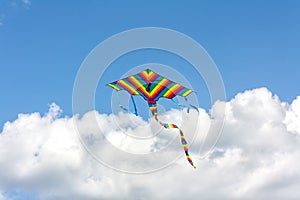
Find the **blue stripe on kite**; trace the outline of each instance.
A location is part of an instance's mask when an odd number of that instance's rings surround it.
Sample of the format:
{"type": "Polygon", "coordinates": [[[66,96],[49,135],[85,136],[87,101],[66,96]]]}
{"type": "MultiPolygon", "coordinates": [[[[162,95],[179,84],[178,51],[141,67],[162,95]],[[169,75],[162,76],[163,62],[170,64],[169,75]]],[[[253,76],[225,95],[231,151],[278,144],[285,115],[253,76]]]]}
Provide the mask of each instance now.
{"type": "Polygon", "coordinates": [[[182,95],[185,91],[190,89],[185,88],[185,87],[181,86],[181,88],[177,92],[175,95],[182,95]],[[186,89],[186,90],[183,89],[186,89]],[[184,91],[183,91],[184,90],[184,91]]]}
{"type": "Polygon", "coordinates": [[[135,76],[138,80],[139,78],[139,80],[143,85],[147,85],[147,83],[145,79],[139,74],[135,75],[135,76]]]}
{"type": "Polygon", "coordinates": [[[129,80],[131,79],[127,80],[126,78],[126,82],[130,83],[130,85],[131,85],[135,88],[136,88],[136,90],[140,93],[138,94],[144,98],[144,99],[148,100],[148,97],[144,95],[143,91],[141,91],[141,89],[136,87],[137,86],[133,86],[135,85],[129,80]]]}
{"type": "Polygon", "coordinates": [[[140,93],[132,83],[125,78],[126,79],[122,79],[124,82],[130,86],[136,90],[134,91],[138,91],[137,92],[140,96],[140,93]]]}
{"type": "Polygon", "coordinates": [[[167,91],[168,89],[169,88],[165,87],[156,95],[157,96],[153,99],[157,100],[161,97],[163,93],[167,91]]]}
{"type": "Polygon", "coordinates": [[[173,82],[169,82],[162,91],[158,93],[157,97],[160,98],[162,95],[163,97],[163,94],[169,90],[174,84],[177,84],[173,82]]]}

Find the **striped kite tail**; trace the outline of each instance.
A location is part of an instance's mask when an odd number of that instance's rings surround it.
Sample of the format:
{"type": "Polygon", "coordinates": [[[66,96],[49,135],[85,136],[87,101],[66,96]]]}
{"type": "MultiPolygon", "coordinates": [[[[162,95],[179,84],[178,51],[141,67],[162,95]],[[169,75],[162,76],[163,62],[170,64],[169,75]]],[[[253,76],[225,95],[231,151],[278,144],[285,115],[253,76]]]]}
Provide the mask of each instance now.
{"type": "Polygon", "coordinates": [[[171,123],[165,123],[160,121],[157,116],[157,106],[156,101],[150,101],[149,99],[148,104],[150,109],[156,121],[162,126],[167,129],[170,129],[175,128],[179,130],[180,135],[181,143],[183,147],[185,152],[186,158],[193,168],[197,168],[196,167],[193,162],[190,156],[188,151],[188,147],[187,142],[183,133],[182,129],[176,125],[171,123]]]}
{"type": "Polygon", "coordinates": [[[188,147],[187,142],[183,133],[182,129],[178,127],[176,128],[179,130],[181,139],[181,142],[185,152],[186,157],[189,162],[193,168],[197,168],[196,167],[193,162],[188,152],[188,147]]]}

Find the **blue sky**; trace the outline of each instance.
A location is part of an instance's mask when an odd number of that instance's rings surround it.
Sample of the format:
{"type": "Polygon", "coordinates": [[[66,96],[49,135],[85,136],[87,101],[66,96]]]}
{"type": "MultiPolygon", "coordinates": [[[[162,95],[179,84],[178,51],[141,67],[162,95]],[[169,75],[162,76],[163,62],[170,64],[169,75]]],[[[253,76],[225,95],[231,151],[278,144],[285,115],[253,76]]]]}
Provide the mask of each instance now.
{"type": "MultiPolygon", "coordinates": [[[[268,88],[282,99],[289,102],[299,94],[300,87],[297,83],[300,63],[299,52],[300,39],[299,12],[300,5],[299,1],[193,1],[189,2],[155,1],[148,2],[132,1],[128,2],[118,1],[31,1],[27,3],[20,1],[0,0],[0,7],[1,24],[0,29],[0,70],[1,75],[0,84],[1,97],[0,120],[1,126],[5,121],[15,119],[18,113],[26,113],[35,111],[46,112],[48,103],[55,102],[61,106],[65,115],[71,115],[72,93],[73,85],[77,71],[84,59],[95,46],[112,35],[129,29],[148,26],[163,27],[179,31],[193,38],[205,48],[218,66],[223,78],[228,98],[232,97],[238,92],[263,86],[268,88]]],[[[152,59],[141,60],[158,62],[162,60],[152,59]]],[[[126,73],[125,69],[118,74],[126,73]]],[[[128,64],[132,61],[123,61],[128,64]]]]}

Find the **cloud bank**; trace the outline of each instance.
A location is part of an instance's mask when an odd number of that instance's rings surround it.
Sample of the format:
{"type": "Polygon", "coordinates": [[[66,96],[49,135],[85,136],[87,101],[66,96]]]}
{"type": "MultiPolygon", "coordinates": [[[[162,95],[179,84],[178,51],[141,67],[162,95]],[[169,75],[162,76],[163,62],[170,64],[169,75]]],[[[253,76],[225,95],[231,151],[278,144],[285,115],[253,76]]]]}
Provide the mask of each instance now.
{"type": "MultiPolygon", "coordinates": [[[[181,147],[168,142],[174,140],[178,144],[178,132],[164,130],[150,139],[140,143],[128,136],[132,135],[151,136],[152,132],[158,128],[153,121],[146,122],[139,118],[135,118],[132,124],[132,116],[122,113],[118,115],[106,115],[95,112],[88,113],[82,118],[78,120],[76,116],[70,117],[60,117],[61,109],[55,104],[51,105],[48,113],[43,116],[39,113],[19,114],[15,121],[6,123],[0,136],[0,200],[17,199],[22,195],[26,195],[36,199],[276,199],[300,199],[300,174],[299,170],[300,162],[300,96],[290,104],[281,101],[266,88],[260,88],[239,93],[230,102],[219,102],[215,104],[211,111],[218,116],[218,104],[226,104],[225,124],[221,137],[213,151],[203,159],[199,159],[199,154],[197,146],[201,144],[201,139],[195,140],[191,147],[191,155],[196,161],[198,167],[195,171],[188,165],[182,153],[181,147]],[[138,175],[120,173],[100,164],[83,147],[76,132],[74,121],[81,124],[86,132],[86,140],[89,144],[97,146],[97,141],[107,140],[112,144],[122,150],[134,154],[145,154],[158,151],[167,145],[171,146],[170,151],[182,155],[179,159],[175,159],[173,164],[169,167],[153,173],[138,175]],[[96,116],[97,120],[101,125],[106,137],[99,137],[95,134],[97,130],[91,122],[91,116],[96,116]],[[127,128],[122,130],[115,124],[121,125],[127,128]]],[[[206,130],[211,122],[211,117],[204,110],[200,110],[199,120],[195,120],[199,130],[206,130]]],[[[166,120],[171,119],[180,124],[181,111],[171,110],[161,117],[166,120]]],[[[156,158],[158,163],[166,157],[163,155],[156,158]]],[[[189,126],[184,129],[189,140],[188,132],[189,126]]],[[[114,154],[109,155],[114,162],[114,154]]],[[[106,151],[99,147],[98,151],[106,151]]]]}

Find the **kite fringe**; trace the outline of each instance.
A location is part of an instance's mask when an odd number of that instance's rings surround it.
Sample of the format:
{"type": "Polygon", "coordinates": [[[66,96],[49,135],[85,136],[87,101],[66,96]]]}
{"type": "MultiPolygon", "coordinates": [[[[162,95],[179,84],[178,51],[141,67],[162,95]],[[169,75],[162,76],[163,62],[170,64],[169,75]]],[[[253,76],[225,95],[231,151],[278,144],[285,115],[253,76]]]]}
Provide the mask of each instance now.
{"type": "Polygon", "coordinates": [[[181,104],[174,100],[174,98],[171,99],[179,108],[184,109],[182,108],[187,108],[187,113],[189,113],[190,109],[191,108],[195,109],[199,114],[199,111],[197,107],[189,103],[186,97],[184,98],[186,103],[188,104],[186,105],[181,104]]]}

